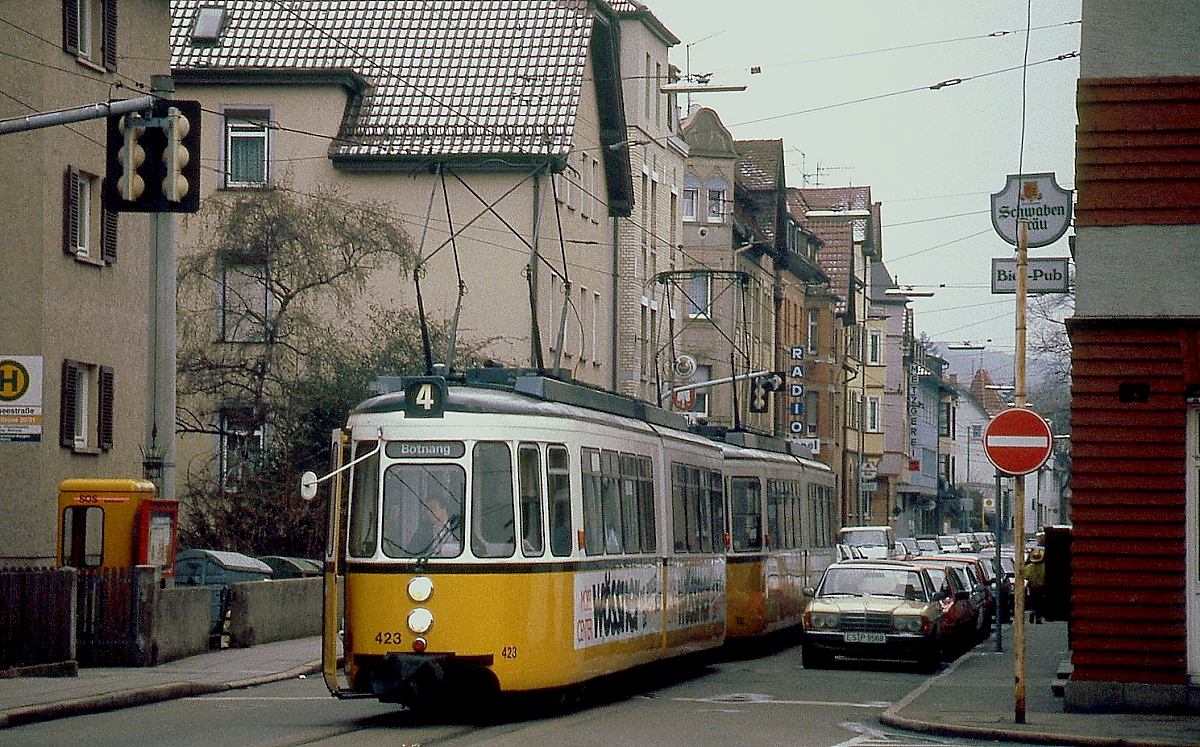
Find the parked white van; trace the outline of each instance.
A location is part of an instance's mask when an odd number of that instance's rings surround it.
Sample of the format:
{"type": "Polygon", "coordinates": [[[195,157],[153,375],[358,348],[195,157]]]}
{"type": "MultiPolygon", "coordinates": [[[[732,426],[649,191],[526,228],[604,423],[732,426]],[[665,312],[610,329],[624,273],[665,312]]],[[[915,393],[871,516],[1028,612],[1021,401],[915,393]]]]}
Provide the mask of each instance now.
{"type": "Polygon", "coordinates": [[[896,542],[893,528],[889,526],[853,526],[840,528],[838,542],[851,548],[857,548],[856,554],[861,553],[861,557],[872,558],[892,558],[896,556],[896,542]]]}

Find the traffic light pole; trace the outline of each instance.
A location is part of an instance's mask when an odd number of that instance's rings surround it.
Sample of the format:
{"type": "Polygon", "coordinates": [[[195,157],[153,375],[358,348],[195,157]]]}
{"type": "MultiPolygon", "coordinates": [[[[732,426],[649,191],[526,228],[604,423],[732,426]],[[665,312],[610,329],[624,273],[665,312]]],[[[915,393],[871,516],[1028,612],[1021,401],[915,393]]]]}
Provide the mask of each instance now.
{"type": "Polygon", "coordinates": [[[156,99],[155,95],[95,104],[69,109],[0,120],[0,134],[20,132],[83,121],[121,115],[151,109],[156,99]]]}
{"type": "MultiPolygon", "coordinates": [[[[176,245],[174,212],[152,212],[150,216],[150,275],[148,305],[149,324],[148,335],[148,402],[144,469],[148,472],[158,471],[158,497],[169,499],[176,498],[175,446],[176,330],[176,245]]],[[[170,97],[174,91],[173,79],[163,76],[152,78],[152,91],[157,95],[153,98],[170,97]]]]}

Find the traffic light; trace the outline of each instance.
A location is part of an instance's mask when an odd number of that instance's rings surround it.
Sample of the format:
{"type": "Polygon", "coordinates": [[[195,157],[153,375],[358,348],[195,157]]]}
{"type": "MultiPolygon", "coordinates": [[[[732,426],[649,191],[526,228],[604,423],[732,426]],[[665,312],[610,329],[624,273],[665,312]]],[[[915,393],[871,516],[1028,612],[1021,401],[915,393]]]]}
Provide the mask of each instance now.
{"type": "Polygon", "coordinates": [[[766,387],[766,377],[762,376],[756,376],[750,379],[749,411],[752,413],[764,413],[768,411],[768,391],[766,387]]]}
{"type": "Polygon", "coordinates": [[[786,382],[786,378],[784,372],[771,372],[762,376],[764,389],[769,392],[776,392],[784,389],[786,382]]]}
{"type": "Polygon", "coordinates": [[[750,393],[749,412],[754,413],[764,413],[769,411],[769,393],[781,391],[786,384],[786,378],[783,372],[771,372],[752,377],[750,381],[750,393]]]}
{"type": "Polygon", "coordinates": [[[157,100],[150,111],[108,118],[107,148],[108,160],[104,185],[104,201],[107,208],[117,212],[196,212],[199,208],[199,162],[200,106],[197,101],[157,100]]]}

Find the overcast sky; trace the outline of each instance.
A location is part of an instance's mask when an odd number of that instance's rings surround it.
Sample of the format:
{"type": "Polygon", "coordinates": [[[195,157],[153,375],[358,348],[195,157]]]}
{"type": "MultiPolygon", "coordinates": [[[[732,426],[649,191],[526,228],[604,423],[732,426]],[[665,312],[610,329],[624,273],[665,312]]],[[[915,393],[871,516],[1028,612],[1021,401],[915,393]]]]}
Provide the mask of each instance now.
{"type": "MultiPolygon", "coordinates": [[[[642,0],[682,42],[671,50],[671,62],[686,73],[712,73],[711,84],[747,84],[745,92],[692,94],[691,104],[713,107],[736,139],[783,138],[789,186],[870,185],[874,200],[882,203],[883,259],[898,283],[936,292],[933,298],[915,298],[916,328],[940,343],[971,341],[1011,356],[1014,349],[1014,296],[990,293],[990,258],[1014,256],[1013,248],[995,233],[990,218],[990,195],[1003,189],[1008,174],[1053,172],[1061,188],[1074,189],[1075,90],[1079,71],[1078,58],[1054,59],[1079,51],[1081,0],[1077,0],[928,0],[842,0],[818,3],[805,0],[642,0]],[[929,86],[961,80],[932,91],[929,86]]],[[[1069,256],[1066,236],[1054,245],[1030,251],[1031,258],[1069,256]]]]}

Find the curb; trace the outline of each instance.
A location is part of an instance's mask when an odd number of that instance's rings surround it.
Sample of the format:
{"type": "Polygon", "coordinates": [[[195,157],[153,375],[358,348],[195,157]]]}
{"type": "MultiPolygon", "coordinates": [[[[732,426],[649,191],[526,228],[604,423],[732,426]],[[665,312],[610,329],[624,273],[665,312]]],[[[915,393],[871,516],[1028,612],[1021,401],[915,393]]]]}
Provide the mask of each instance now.
{"type": "Polygon", "coordinates": [[[900,715],[903,710],[941,679],[950,676],[966,658],[977,654],[969,653],[953,661],[943,672],[927,680],[903,698],[888,708],[880,715],[879,720],[882,724],[903,730],[940,736],[963,737],[985,740],[1004,741],[1033,744],[1064,745],[1081,745],[1085,747],[1195,747],[1189,743],[1151,738],[1108,737],[1100,736],[1040,732],[1014,728],[973,726],[926,721],[900,715]]]}
{"type": "Polygon", "coordinates": [[[282,672],[265,674],[222,683],[171,682],[99,695],[18,708],[0,713],[0,729],[75,716],[115,710],[176,699],[193,697],[255,686],[293,678],[321,671],[321,663],[319,659],[282,672]]]}

